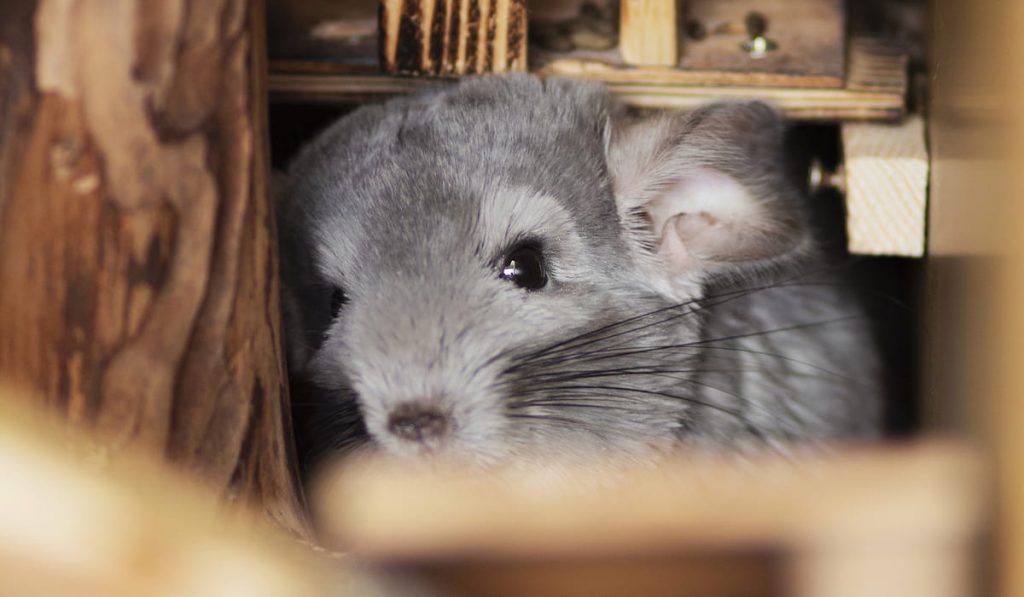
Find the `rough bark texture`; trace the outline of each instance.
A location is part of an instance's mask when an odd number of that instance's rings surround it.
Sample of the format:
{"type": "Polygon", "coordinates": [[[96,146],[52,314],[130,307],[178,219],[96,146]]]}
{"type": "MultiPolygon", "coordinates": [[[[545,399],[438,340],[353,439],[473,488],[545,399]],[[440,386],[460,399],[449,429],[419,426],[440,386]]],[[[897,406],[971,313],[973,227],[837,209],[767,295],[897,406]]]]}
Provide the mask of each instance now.
{"type": "Polygon", "coordinates": [[[227,498],[252,502],[290,530],[306,532],[293,457],[279,318],[278,281],[272,212],[267,193],[262,4],[236,0],[166,0],[161,2],[88,0],[6,0],[0,4],[0,382],[26,389],[75,424],[99,430],[108,450],[142,449],[160,453],[224,491],[227,498]]]}

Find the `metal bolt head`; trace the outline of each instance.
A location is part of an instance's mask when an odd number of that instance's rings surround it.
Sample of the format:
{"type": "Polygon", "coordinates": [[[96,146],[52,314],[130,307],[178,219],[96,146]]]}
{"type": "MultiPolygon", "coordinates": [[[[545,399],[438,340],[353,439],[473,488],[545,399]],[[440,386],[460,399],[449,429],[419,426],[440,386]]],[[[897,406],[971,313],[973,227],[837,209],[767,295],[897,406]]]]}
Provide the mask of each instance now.
{"type": "Polygon", "coordinates": [[[741,47],[751,58],[756,59],[762,58],[778,47],[777,43],[765,36],[768,26],[768,21],[766,17],[758,12],[750,12],[745,17],[744,22],[750,39],[742,44],[741,47]]]}
{"type": "Polygon", "coordinates": [[[778,48],[778,46],[776,42],[763,36],[757,36],[741,44],[741,48],[753,59],[757,59],[765,57],[768,53],[778,48]]]}

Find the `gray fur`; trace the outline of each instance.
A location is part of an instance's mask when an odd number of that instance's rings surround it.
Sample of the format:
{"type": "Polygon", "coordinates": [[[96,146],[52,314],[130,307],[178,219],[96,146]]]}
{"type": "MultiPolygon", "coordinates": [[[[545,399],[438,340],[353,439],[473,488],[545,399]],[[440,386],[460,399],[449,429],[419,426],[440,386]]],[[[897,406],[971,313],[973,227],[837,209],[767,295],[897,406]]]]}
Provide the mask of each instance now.
{"type": "Polygon", "coordinates": [[[353,439],[355,404],[374,444],[403,455],[441,452],[486,463],[527,454],[590,455],[605,451],[639,458],[690,441],[726,445],[782,445],[793,440],[818,440],[874,434],[878,429],[877,363],[863,320],[821,323],[860,314],[859,307],[826,276],[811,285],[807,272],[819,267],[801,201],[780,178],[779,119],[761,103],[727,104],[641,122],[628,122],[599,86],[577,82],[516,76],[479,78],[359,109],[330,127],[301,152],[288,171],[279,206],[289,357],[293,376],[315,385],[313,425],[328,448],[353,439]],[[735,244],[745,248],[727,259],[701,261],[701,268],[670,276],[653,250],[658,241],[643,206],[678,173],[697,167],[710,168],[740,182],[764,211],[756,230],[741,230],[735,244]],[[426,400],[452,420],[452,435],[437,444],[409,442],[389,434],[386,421],[398,404],[426,400]],[[549,267],[549,286],[530,293],[497,276],[502,257],[514,243],[528,238],[540,241],[549,267]],[[343,288],[349,300],[333,321],[329,304],[333,286],[343,288]],[[814,323],[791,331],[768,331],[814,323]]]}

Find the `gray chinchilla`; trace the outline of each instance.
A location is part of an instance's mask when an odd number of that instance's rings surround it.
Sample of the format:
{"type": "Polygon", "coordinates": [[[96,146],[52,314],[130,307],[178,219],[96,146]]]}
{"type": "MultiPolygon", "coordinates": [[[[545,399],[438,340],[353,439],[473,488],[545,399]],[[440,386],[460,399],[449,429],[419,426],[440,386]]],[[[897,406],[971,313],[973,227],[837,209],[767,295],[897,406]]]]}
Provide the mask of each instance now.
{"type": "Polygon", "coordinates": [[[367,444],[404,456],[451,456],[485,464],[526,456],[615,454],[640,459],[680,445],[782,447],[797,442],[873,436],[880,428],[879,359],[860,306],[822,259],[808,224],[807,204],[783,177],[782,124],[772,109],[759,102],[717,103],[686,113],[630,118],[597,84],[520,75],[479,77],[359,109],[332,125],[303,150],[289,169],[278,200],[290,369],[307,390],[296,398],[300,440],[309,453],[367,444]]]}

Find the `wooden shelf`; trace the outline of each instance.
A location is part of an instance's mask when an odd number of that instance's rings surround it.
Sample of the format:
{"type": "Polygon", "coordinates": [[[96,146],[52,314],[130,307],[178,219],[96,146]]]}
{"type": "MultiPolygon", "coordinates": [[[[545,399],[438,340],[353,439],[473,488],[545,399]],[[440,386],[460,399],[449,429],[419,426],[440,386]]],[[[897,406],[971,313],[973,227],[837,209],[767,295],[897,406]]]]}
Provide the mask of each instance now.
{"type": "MultiPolygon", "coordinates": [[[[646,108],[688,109],[710,101],[742,98],[763,100],[776,106],[789,118],[797,120],[896,120],[905,113],[904,98],[907,86],[906,56],[899,46],[869,38],[859,38],[850,41],[846,84],[842,87],[773,87],[761,85],[735,84],[738,80],[727,73],[705,73],[653,67],[622,68],[591,62],[563,62],[539,72],[542,76],[569,76],[603,82],[628,105],[646,108]]],[[[371,69],[332,66],[324,63],[272,62],[268,82],[271,101],[352,104],[377,101],[447,80],[443,78],[400,77],[375,74],[371,69]]]]}

